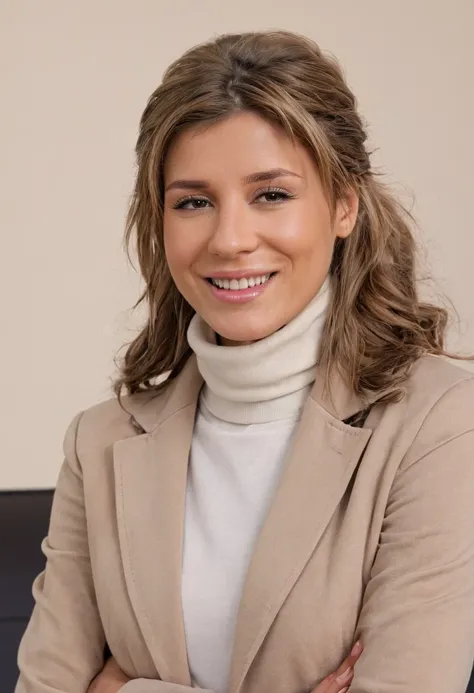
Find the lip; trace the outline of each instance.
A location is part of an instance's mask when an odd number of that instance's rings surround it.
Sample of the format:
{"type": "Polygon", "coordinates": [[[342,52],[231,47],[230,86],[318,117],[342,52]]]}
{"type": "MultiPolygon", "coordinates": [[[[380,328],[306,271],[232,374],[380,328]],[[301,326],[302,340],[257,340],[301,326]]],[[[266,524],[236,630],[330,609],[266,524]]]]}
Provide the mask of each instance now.
{"type": "MultiPolygon", "coordinates": [[[[275,278],[275,273],[272,277],[262,284],[240,290],[222,289],[216,286],[209,281],[205,280],[215,298],[224,302],[236,304],[243,303],[247,303],[261,296],[268,287],[268,286],[272,284],[275,278]]],[[[234,278],[237,279],[235,275],[231,277],[228,275],[225,277],[219,275],[212,278],[234,278]]],[[[248,275],[237,277],[239,278],[245,278],[260,275],[248,274],[248,275]]]]}

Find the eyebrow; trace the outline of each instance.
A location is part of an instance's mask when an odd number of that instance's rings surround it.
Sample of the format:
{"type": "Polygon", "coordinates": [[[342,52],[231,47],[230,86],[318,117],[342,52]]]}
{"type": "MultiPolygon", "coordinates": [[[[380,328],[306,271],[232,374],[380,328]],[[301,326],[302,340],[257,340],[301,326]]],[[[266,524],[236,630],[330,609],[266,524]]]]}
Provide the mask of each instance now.
{"type": "MultiPolygon", "coordinates": [[[[275,168],[266,171],[262,171],[251,174],[244,178],[244,183],[247,184],[264,181],[270,181],[280,177],[291,176],[300,178],[304,177],[289,170],[282,168],[275,168]]],[[[210,186],[209,182],[202,180],[189,180],[182,179],[174,181],[167,186],[165,192],[169,191],[173,189],[187,189],[200,190],[209,188],[210,186]]]]}

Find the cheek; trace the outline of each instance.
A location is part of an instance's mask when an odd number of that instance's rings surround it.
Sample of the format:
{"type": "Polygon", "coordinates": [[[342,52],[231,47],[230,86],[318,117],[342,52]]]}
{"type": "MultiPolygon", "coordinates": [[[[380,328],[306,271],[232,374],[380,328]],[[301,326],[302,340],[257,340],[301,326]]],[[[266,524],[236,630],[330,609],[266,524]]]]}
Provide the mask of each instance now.
{"type": "Polygon", "coordinates": [[[164,224],[164,246],[167,263],[173,276],[183,274],[192,263],[195,255],[195,250],[191,241],[192,237],[188,234],[183,233],[181,230],[172,224],[164,224]]]}
{"type": "Polygon", "coordinates": [[[329,216],[314,209],[310,212],[306,211],[298,215],[289,215],[280,228],[278,239],[281,252],[293,260],[313,264],[317,260],[319,264],[326,264],[332,255],[335,239],[329,216]]]}

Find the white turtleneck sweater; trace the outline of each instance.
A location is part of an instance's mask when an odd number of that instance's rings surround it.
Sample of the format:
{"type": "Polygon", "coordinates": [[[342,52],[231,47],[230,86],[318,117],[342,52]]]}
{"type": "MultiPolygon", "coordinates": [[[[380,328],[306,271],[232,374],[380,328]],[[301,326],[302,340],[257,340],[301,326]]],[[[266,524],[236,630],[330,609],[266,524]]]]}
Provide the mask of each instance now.
{"type": "Polygon", "coordinates": [[[329,286],[327,281],[312,302],[293,320],[276,333],[251,345],[232,347],[218,346],[213,332],[197,314],[192,320],[188,332],[189,343],[196,355],[199,369],[206,382],[201,393],[190,457],[187,486],[182,577],[182,602],[188,657],[193,685],[219,693],[226,693],[237,613],[247,570],[256,540],[272,501],[304,402],[314,380],[319,343],[329,299],[329,286]]]}

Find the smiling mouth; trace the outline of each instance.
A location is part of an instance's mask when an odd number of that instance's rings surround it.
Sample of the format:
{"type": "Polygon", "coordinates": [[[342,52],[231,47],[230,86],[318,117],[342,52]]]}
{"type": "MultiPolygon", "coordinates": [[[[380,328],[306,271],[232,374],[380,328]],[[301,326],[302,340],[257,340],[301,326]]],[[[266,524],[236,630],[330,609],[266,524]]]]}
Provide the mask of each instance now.
{"type": "Polygon", "coordinates": [[[243,290],[265,284],[277,274],[276,272],[266,274],[257,276],[238,279],[234,278],[207,278],[207,281],[212,285],[219,289],[225,290],[236,291],[243,290]]]}

